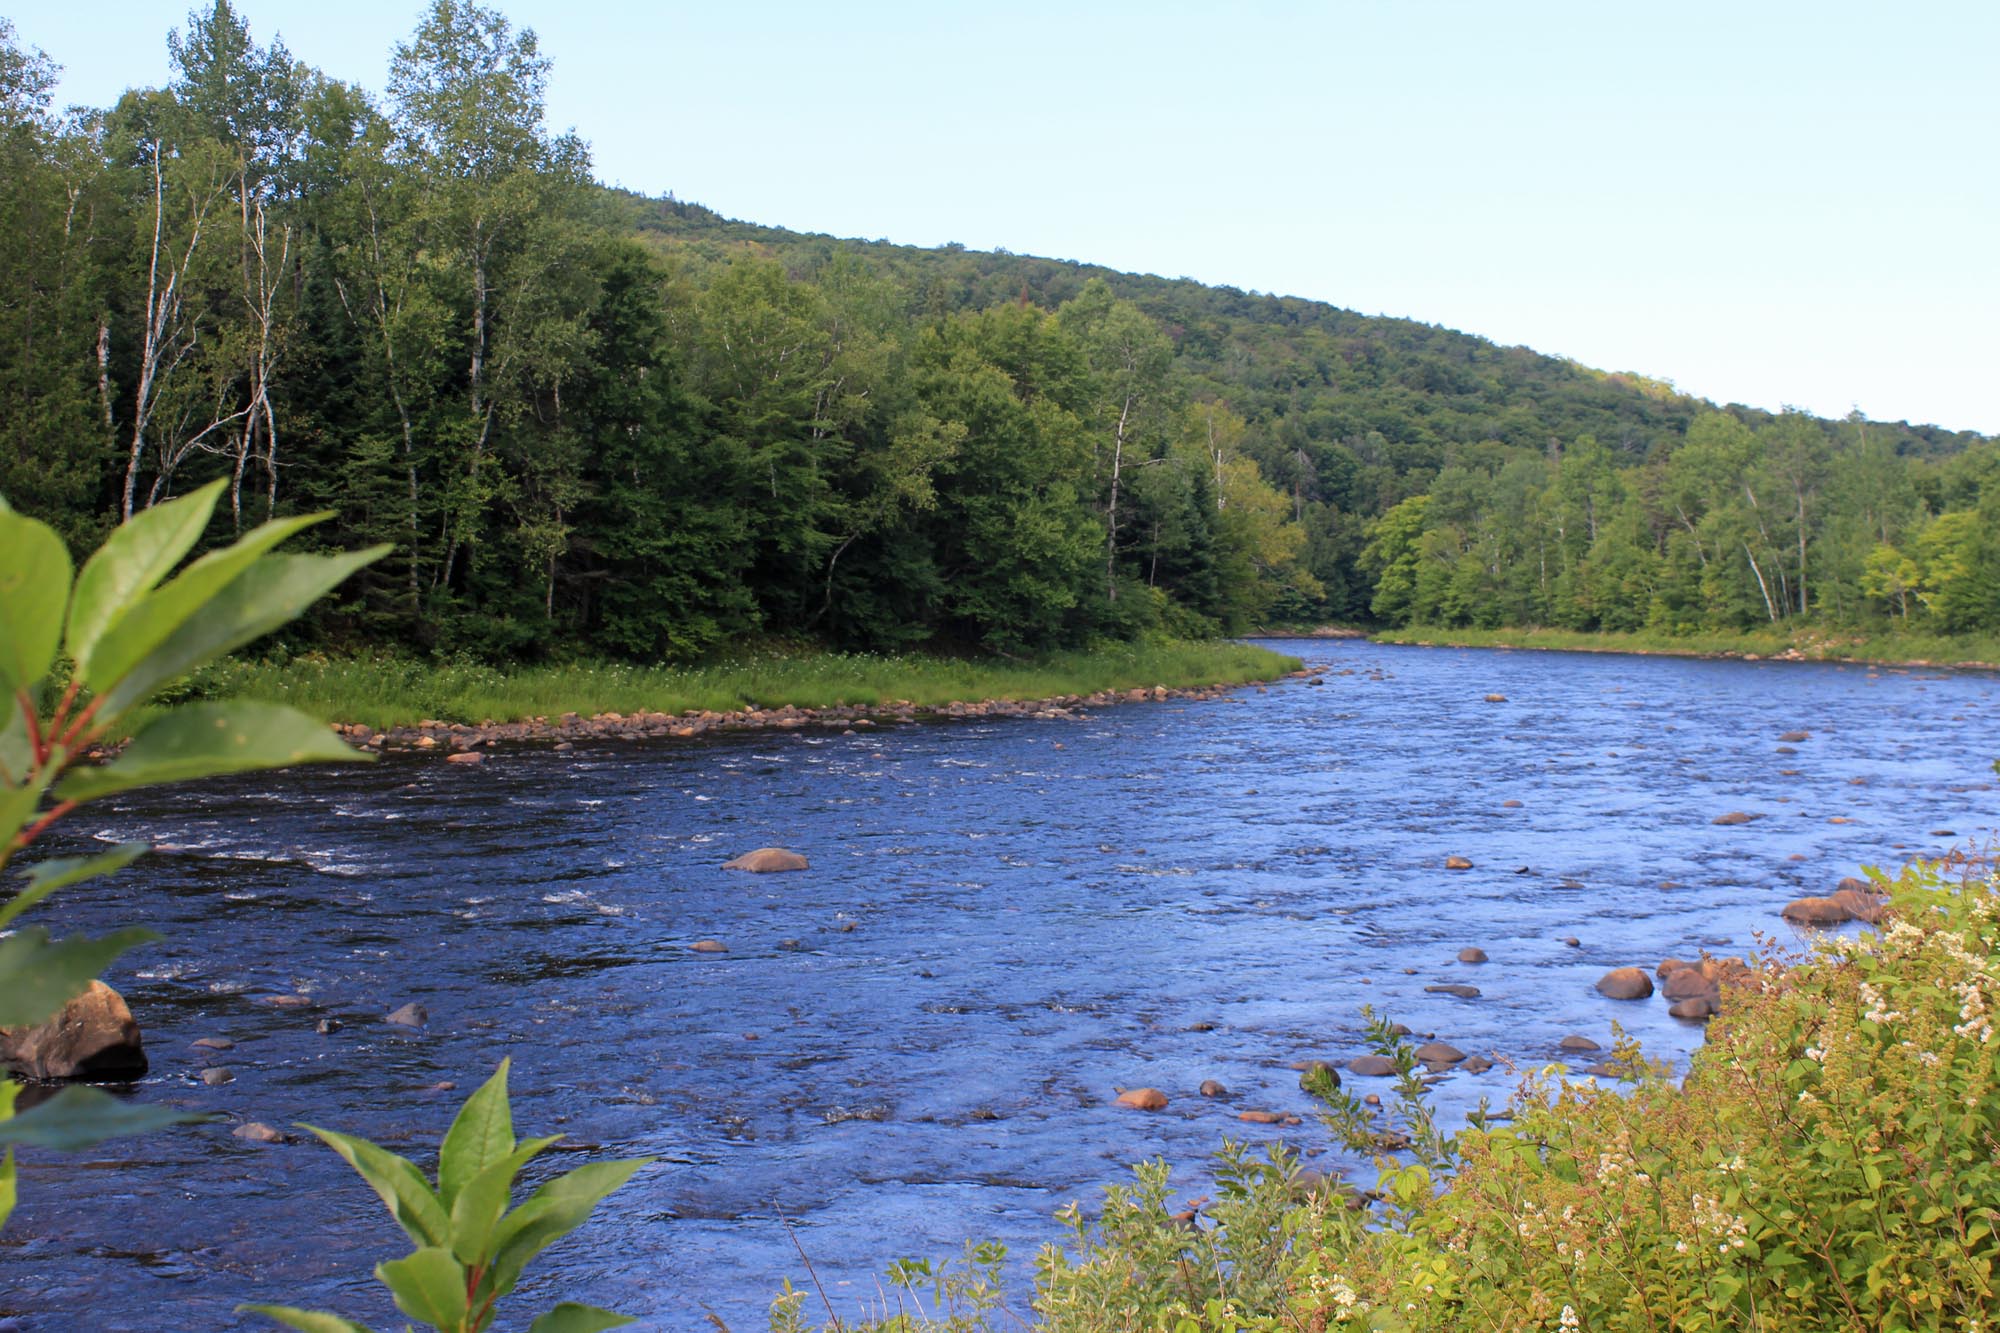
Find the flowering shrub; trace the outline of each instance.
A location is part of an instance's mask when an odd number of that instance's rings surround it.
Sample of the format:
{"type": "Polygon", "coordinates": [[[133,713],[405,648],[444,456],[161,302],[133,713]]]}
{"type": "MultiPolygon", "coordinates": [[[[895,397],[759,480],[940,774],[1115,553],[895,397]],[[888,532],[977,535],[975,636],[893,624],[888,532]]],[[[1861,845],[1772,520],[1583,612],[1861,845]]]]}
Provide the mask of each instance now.
{"type": "MultiPolygon", "coordinates": [[[[1251,1163],[1234,1151],[1221,1158],[1219,1201],[1199,1219],[1170,1217],[1164,1166],[1138,1167],[1136,1188],[1113,1188],[1094,1226],[1072,1214],[1069,1250],[1046,1250],[1036,1270],[1035,1326],[1078,1333],[1149,1330],[1159,1333],[1455,1333],[1492,1330],[1663,1333],[1949,1330],[1964,1333],[2000,1328],[1993,1266],[2000,1257],[2000,1048],[1993,1013],[2000,1000],[2000,883],[1990,871],[1938,864],[1909,867],[1892,886],[1895,910],[1879,932],[1821,941],[1804,961],[1768,958],[1742,980],[1681,1084],[1670,1083],[1623,1042],[1617,1063],[1632,1075],[1627,1089],[1567,1080],[1558,1068],[1525,1080],[1508,1122],[1481,1120],[1423,1151],[1423,1113],[1407,1112],[1416,1160],[1385,1160],[1374,1208],[1356,1214],[1336,1192],[1303,1189],[1296,1160],[1251,1163]]],[[[942,1326],[907,1317],[891,1322],[900,1331],[942,1326]]],[[[1346,1130],[1337,1094],[1331,1124],[1346,1130]]]]}

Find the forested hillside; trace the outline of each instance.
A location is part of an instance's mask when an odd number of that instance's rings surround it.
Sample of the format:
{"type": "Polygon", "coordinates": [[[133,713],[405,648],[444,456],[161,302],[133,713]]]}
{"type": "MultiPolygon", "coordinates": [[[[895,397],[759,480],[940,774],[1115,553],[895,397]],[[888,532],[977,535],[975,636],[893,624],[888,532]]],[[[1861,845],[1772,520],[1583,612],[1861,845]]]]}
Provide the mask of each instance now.
{"type": "Polygon", "coordinates": [[[1685,631],[1790,623],[2000,630],[2000,454],[1990,439],[1923,427],[1716,408],[1667,387],[1408,321],[1365,317],[1326,305],[1019,256],[841,241],[730,222],[697,205],[618,194],[593,183],[587,146],[544,123],[545,56],[496,12],[445,0],[422,13],[380,99],[320,75],[219,0],[168,38],[176,77],[98,111],[51,107],[52,64],[0,28],[0,493],[86,548],[120,517],[216,477],[228,477],[227,528],[327,507],[327,544],[396,543],[316,629],[339,644],[385,643],[486,656],[690,656],[754,633],[881,649],[920,643],[1018,653],[1159,628],[1185,633],[1324,619],[1685,631]]]}

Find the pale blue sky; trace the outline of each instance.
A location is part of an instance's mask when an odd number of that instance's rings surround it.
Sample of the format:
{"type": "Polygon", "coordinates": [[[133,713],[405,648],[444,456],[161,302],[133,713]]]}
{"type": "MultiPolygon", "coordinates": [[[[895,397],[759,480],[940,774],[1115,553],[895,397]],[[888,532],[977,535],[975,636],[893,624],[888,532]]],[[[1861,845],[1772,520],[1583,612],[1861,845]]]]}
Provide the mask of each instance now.
{"type": "MultiPolygon", "coordinates": [[[[1028,252],[1325,300],[1370,313],[1410,316],[1613,369],[1640,370],[1710,398],[2000,432],[2000,187],[1994,155],[2000,124],[2000,3],[1550,2],[1459,0],[1214,5],[658,4],[500,0],[553,60],[550,119],[591,141],[600,177],[648,193],[671,192],[748,220],[843,235],[1028,252]]],[[[11,13],[21,36],[66,66],[63,100],[107,104],[124,86],[166,79],[165,31],[184,21],[190,0],[51,5],[11,13]]],[[[414,28],[420,0],[235,0],[259,41],[280,33],[298,58],[379,91],[392,45],[414,28]]]]}

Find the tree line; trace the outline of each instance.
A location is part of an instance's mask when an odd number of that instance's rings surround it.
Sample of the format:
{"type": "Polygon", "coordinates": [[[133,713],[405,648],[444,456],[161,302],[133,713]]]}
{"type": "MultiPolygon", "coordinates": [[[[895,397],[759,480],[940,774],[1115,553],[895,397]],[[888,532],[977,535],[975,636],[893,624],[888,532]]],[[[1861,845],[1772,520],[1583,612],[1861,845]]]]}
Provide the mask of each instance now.
{"type": "Polygon", "coordinates": [[[53,108],[54,63],[0,28],[0,493],[86,550],[123,516],[224,477],[219,540],[272,514],[335,509],[321,539],[335,547],[395,543],[316,623],[325,638],[500,657],[564,653],[685,658],[757,633],[880,649],[922,644],[1015,653],[1156,631],[1196,634],[1315,619],[1693,629],[1793,619],[1925,622],[1948,630],[2000,628],[1992,441],[1925,428],[1714,409],[1669,388],[1406,321],[1370,319],[1324,305],[1009,255],[844,242],[731,223],[696,205],[635,198],[595,184],[585,143],[546,125],[548,61],[531,33],[466,0],[435,0],[394,50],[383,96],[325,77],[218,0],[167,37],[174,78],[102,109],[53,108]]]}

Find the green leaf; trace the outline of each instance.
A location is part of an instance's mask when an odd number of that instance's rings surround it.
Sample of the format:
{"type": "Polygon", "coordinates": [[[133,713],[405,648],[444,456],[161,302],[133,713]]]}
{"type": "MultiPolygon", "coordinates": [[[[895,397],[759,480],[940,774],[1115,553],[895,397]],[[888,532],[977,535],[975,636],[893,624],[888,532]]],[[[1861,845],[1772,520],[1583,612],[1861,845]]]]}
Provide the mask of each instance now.
{"type": "Polygon", "coordinates": [[[360,1138],[301,1123],[300,1127],[320,1138],[344,1158],[374,1189],[408,1236],[419,1246],[441,1246],[449,1243],[449,1222],[443,1208],[413,1163],[360,1138]]]}
{"type": "Polygon", "coordinates": [[[14,839],[34,816],[41,797],[40,788],[35,786],[20,787],[0,786],[0,852],[4,852],[14,839]]]}
{"type": "Polygon", "coordinates": [[[196,542],[206,527],[226,482],[219,479],[190,494],[140,512],[116,529],[87,561],[77,578],[66,638],[66,650],[73,661],[87,664],[100,637],[145,594],[151,591],[196,542]]]}
{"type": "Polygon", "coordinates": [[[0,510],[0,698],[11,697],[15,692],[40,680],[47,672],[61,638],[63,614],[69,597],[72,563],[62,540],[47,525],[8,510],[0,510]]]}
{"type": "Polygon", "coordinates": [[[31,927],[0,939],[0,1027],[21,1027],[37,1025],[56,1015],[69,1000],[82,994],[110,961],[137,945],[160,938],[148,929],[128,928],[100,937],[75,936],[52,942],[45,927],[31,927]]]}
{"type": "Polygon", "coordinates": [[[79,1151],[111,1138],[148,1133],[177,1124],[204,1121],[211,1117],[149,1104],[130,1102],[91,1087],[69,1086],[54,1097],[11,1119],[0,1121],[0,1144],[35,1146],[61,1151],[79,1151]]]}
{"type": "Polygon", "coordinates": [[[26,717],[17,698],[0,697],[0,738],[0,784],[18,787],[24,784],[34,761],[26,717]]]}
{"type": "Polygon", "coordinates": [[[461,1265],[446,1249],[425,1246],[402,1259],[378,1264],[374,1270],[378,1279],[388,1286],[398,1307],[407,1314],[454,1333],[461,1327],[468,1310],[465,1274],[461,1265]]]}
{"type": "Polygon", "coordinates": [[[207,554],[196,560],[164,587],[150,593],[111,623],[94,643],[89,655],[77,658],[77,676],[93,690],[102,693],[143,660],[280,541],[329,516],[323,513],[266,522],[228,547],[207,554]]]}
{"type": "Polygon", "coordinates": [[[528,1333],[596,1333],[636,1322],[632,1317],[573,1302],[565,1302],[535,1319],[530,1325],[528,1333]]]}
{"type": "Polygon", "coordinates": [[[82,802],[138,787],[311,762],[367,762],[372,757],[348,748],[327,726],[288,706],[249,700],[229,700],[174,708],[147,722],[113,763],[74,770],[56,786],[57,798],[82,802]]]}
{"type": "Polygon", "coordinates": [[[438,1178],[438,1196],[446,1208],[451,1208],[461,1188],[495,1162],[513,1153],[515,1146],[507,1088],[510,1059],[503,1059],[495,1073],[463,1104],[441,1145],[438,1178]]]}
{"type": "MultiPolygon", "coordinates": [[[[227,585],[205,598],[164,638],[117,673],[99,672],[114,683],[104,688],[99,716],[108,720],[143,699],[161,685],[286,624],[353,572],[386,554],[391,547],[384,545],[362,551],[330,556],[267,556],[257,560],[227,585]]],[[[179,580],[154,595],[163,598],[176,589],[179,580]]]]}
{"type": "Polygon", "coordinates": [[[514,1179],[523,1165],[562,1136],[524,1140],[515,1151],[489,1165],[461,1188],[450,1205],[453,1253],[466,1265],[480,1264],[487,1258],[494,1229],[510,1201],[514,1179]]]}
{"type": "Polygon", "coordinates": [[[17,1203],[17,1176],[13,1152],[11,1148],[4,1154],[4,1160],[0,1160],[0,1226],[4,1226],[17,1203]]]}
{"type": "Polygon", "coordinates": [[[372,1333],[366,1326],[329,1313],[302,1310],[290,1307],[264,1304],[245,1304],[235,1307],[235,1312],[260,1314],[303,1333],[372,1333]]]}
{"type": "Polygon", "coordinates": [[[599,1201],[623,1185],[637,1169],[655,1160],[651,1157],[585,1165],[541,1186],[526,1202],[502,1219],[493,1236],[494,1261],[489,1276],[492,1293],[498,1297],[511,1291],[529,1260],[583,1223],[599,1201]]]}
{"type": "Polygon", "coordinates": [[[108,874],[122,868],[148,849],[148,844],[142,842],[123,843],[107,852],[89,858],[58,858],[38,863],[25,872],[26,886],[0,909],[0,928],[4,928],[23,912],[59,889],[86,879],[108,874]]]}

